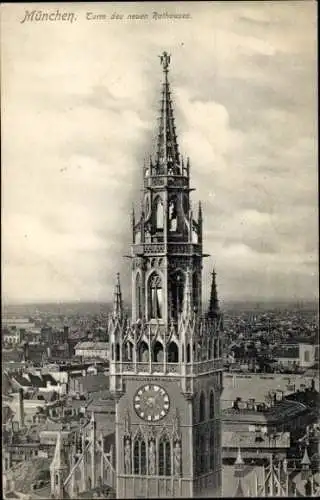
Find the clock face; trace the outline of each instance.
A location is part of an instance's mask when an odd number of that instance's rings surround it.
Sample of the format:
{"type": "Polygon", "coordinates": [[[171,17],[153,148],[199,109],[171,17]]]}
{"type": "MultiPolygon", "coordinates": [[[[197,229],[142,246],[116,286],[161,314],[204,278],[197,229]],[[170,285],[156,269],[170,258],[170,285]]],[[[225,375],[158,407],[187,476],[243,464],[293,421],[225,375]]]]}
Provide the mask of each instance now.
{"type": "Polygon", "coordinates": [[[146,421],[150,421],[154,422],[158,421],[164,417],[168,413],[170,405],[169,397],[165,390],[157,385],[149,384],[140,388],[135,395],[133,402],[135,410],[138,416],[146,421]]]}

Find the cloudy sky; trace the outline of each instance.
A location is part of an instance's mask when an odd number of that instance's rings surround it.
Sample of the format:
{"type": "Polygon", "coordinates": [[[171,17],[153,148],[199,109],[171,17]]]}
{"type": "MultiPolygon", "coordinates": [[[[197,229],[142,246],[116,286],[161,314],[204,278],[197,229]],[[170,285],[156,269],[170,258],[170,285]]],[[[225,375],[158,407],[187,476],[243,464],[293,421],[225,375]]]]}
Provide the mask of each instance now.
{"type": "Polygon", "coordinates": [[[3,296],[5,301],[110,300],[115,273],[121,271],[125,298],[130,298],[130,262],[125,258],[131,241],[130,214],[132,201],[139,202],[143,160],[154,150],[161,78],[158,55],[165,49],[172,54],[171,78],[180,151],[191,158],[194,202],[204,200],[205,251],[211,254],[204,267],[205,279],[213,264],[216,269],[221,300],[314,299],[318,288],[317,173],[316,2],[267,2],[183,2],[131,4],[44,4],[2,5],[1,27],[2,37],[2,242],[3,296]],[[55,11],[74,12],[77,18],[74,22],[50,21],[21,23],[27,10],[55,11]],[[153,11],[190,13],[190,20],[151,20],[153,11]],[[149,20],[127,21],[128,13],[149,13],[149,20]],[[87,11],[102,16],[99,20],[86,20],[87,11]],[[122,20],[110,20],[113,11],[124,15],[122,20]]]}

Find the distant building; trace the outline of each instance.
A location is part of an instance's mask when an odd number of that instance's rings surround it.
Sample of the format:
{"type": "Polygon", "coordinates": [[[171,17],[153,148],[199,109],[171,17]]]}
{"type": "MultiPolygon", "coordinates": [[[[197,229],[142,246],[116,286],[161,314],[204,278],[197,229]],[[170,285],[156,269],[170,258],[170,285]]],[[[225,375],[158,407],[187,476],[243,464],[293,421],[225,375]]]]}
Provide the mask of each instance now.
{"type": "Polygon", "coordinates": [[[77,393],[81,395],[88,395],[93,392],[97,392],[102,390],[109,389],[109,377],[102,373],[92,375],[88,375],[70,378],[69,385],[69,393],[77,393]]]}
{"type": "Polygon", "coordinates": [[[224,460],[236,459],[238,447],[241,447],[244,458],[249,458],[255,460],[269,459],[274,453],[283,458],[285,457],[292,444],[292,436],[303,436],[306,427],[310,422],[312,417],[308,408],[303,404],[297,401],[290,401],[283,399],[281,393],[278,393],[280,399],[276,401],[277,395],[268,404],[264,402],[259,403],[253,399],[245,402],[236,400],[232,408],[225,409],[222,413],[223,433],[222,437],[223,455],[224,460]]]}
{"type": "Polygon", "coordinates": [[[316,345],[309,344],[307,343],[299,343],[299,361],[300,367],[305,368],[313,367],[316,363],[316,345]]]}
{"type": "Polygon", "coordinates": [[[293,369],[299,367],[304,369],[312,367],[316,364],[316,346],[312,344],[308,343],[298,343],[294,344],[283,344],[275,347],[272,352],[272,356],[277,362],[281,366],[286,368],[293,369]]]}
{"type": "Polygon", "coordinates": [[[84,359],[98,358],[108,360],[109,358],[109,343],[103,342],[97,342],[91,341],[93,342],[80,342],[76,344],[75,349],[75,355],[80,357],[84,359]]]}

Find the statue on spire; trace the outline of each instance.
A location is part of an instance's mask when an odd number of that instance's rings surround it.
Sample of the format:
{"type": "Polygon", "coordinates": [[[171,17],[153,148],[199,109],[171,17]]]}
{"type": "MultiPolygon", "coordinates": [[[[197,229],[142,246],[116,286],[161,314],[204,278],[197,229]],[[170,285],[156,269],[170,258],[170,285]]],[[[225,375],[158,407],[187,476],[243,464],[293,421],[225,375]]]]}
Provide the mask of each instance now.
{"type": "Polygon", "coordinates": [[[171,56],[165,51],[159,56],[160,58],[160,62],[164,70],[164,71],[168,71],[168,68],[170,64],[171,58],[171,56]]]}

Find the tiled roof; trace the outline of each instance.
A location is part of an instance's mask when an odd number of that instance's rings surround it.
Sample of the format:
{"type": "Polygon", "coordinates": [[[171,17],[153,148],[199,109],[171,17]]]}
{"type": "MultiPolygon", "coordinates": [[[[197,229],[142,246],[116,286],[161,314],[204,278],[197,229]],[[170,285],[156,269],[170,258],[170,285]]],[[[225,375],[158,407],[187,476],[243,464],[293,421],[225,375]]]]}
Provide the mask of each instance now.
{"type": "Polygon", "coordinates": [[[24,377],[19,374],[16,374],[12,375],[13,382],[14,381],[16,381],[20,386],[25,387],[32,387],[32,385],[30,381],[24,377]]]}
{"type": "Polygon", "coordinates": [[[49,383],[50,381],[51,385],[57,385],[57,381],[49,374],[42,374],[42,379],[46,385],[48,381],[49,383]]]}
{"type": "Polygon", "coordinates": [[[42,378],[38,376],[31,373],[28,373],[28,376],[30,380],[31,385],[34,387],[42,388],[46,387],[46,385],[42,379],[42,378]]]}

